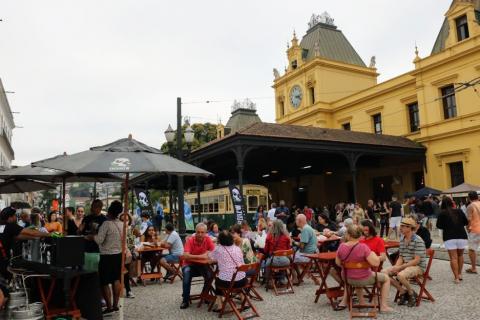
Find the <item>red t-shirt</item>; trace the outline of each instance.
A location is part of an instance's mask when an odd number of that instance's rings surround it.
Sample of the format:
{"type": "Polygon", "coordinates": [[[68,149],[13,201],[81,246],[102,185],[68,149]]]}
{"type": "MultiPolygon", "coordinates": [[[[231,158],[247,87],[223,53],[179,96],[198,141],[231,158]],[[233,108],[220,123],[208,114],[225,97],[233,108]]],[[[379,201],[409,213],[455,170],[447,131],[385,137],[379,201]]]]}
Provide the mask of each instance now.
{"type": "Polygon", "coordinates": [[[367,245],[370,249],[372,251],[379,257],[381,253],[385,253],[386,252],[383,239],[377,236],[376,236],[369,239],[362,238],[359,243],[363,243],[367,245]]]}
{"type": "MultiPolygon", "coordinates": [[[[184,248],[184,252],[193,255],[200,255],[205,253],[209,251],[214,251],[215,247],[214,243],[213,242],[209,236],[205,236],[202,242],[203,243],[198,243],[194,234],[191,237],[187,238],[184,248]]],[[[189,265],[188,261],[184,261],[184,265],[189,265]]]]}
{"type": "Polygon", "coordinates": [[[303,210],[303,212],[306,217],[307,221],[311,221],[313,217],[313,213],[311,209],[309,208],[307,208],[303,210]]]}
{"type": "Polygon", "coordinates": [[[267,236],[265,244],[264,252],[267,254],[271,254],[275,251],[283,250],[287,250],[291,249],[291,241],[289,237],[283,234],[275,239],[273,237],[271,233],[268,233],[267,236]]]}

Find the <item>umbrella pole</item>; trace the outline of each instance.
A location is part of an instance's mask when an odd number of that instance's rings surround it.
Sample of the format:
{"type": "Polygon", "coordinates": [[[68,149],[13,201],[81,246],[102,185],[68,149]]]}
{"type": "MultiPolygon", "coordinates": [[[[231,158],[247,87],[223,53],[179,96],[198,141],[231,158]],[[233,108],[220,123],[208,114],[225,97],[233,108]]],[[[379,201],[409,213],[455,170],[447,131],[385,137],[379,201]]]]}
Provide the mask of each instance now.
{"type": "Polygon", "coordinates": [[[67,231],[68,223],[66,215],[66,190],[65,192],[66,184],[66,178],[63,178],[62,181],[62,201],[63,219],[63,234],[66,235],[67,235],[67,231]]]}
{"type": "Polygon", "coordinates": [[[128,212],[128,191],[129,173],[126,173],[126,175],[124,185],[124,205],[123,212],[124,216],[123,223],[122,244],[121,266],[121,277],[120,281],[121,285],[120,297],[123,297],[124,279],[123,271],[125,263],[126,251],[126,234],[127,230],[128,212]]]}

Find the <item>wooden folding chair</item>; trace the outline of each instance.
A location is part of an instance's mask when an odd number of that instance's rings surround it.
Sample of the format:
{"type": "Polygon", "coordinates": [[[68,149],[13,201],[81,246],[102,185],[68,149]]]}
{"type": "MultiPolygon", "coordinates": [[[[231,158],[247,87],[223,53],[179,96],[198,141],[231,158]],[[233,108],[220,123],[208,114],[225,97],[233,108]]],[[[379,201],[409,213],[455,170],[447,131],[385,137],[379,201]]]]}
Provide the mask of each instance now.
{"type": "MultiPolygon", "coordinates": [[[[236,271],[233,275],[230,284],[228,288],[217,287],[217,289],[222,291],[224,298],[219,314],[219,318],[226,314],[233,312],[239,320],[249,319],[256,317],[260,317],[255,307],[249,298],[247,291],[251,289],[251,281],[247,281],[247,283],[244,287],[234,288],[234,286],[236,277],[239,272],[243,272],[247,273],[254,269],[257,274],[260,267],[260,265],[257,261],[257,263],[242,265],[237,267],[236,271]],[[248,315],[242,316],[242,312],[248,310],[250,309],[252,313],[248,315]],[[239,295],[241,299],[237,304],[234,299],[234,297],[238,297],[239,295]],[[226,311],[226,306],[228,303],[231,309],[230,311],[226,311]]],[[[213,308],[214,302],[212,302],[209,307],[209,311],[213,308]]]]}
{"type": "Polygon", "coordinates": [[[435,300],[428,290],[426,288],[426,284],[428,280],[431,280],[429,273],[433,260],[435,253],[434,249],[429,248],[431,249],[427,249],[426,253],[429,258],[425,272],[421,276],[417,276],[414,278],[416,283],[420,288],[419,293],[417,299],[416,306],[419,306],[422,300],[423,299],[428,300],[432,302],[435,302],[435,300]]]}
{"type": "Polygon", "coordinates": [[[272,261],[276,257],[288,257],[290,263],[286,266],[274,266],[271,264],[266,267],[268,271],[268,277],[266,281],[266,288],[267,292],[270,284],[273,288],[276,295],[294,293],[292,282],[293,257],[294,253],[293,248],[288,250],[281,250],[273,252],[272,261]],[[287,282],[285,290],[279,291],[277,287],[279,284],[280,278],[282,274],[286,275],[287,282]]]}
{"type": "MultiPolygon", "coordinates": [[[[293,284],[298,285],[299,285],[303,282],[305,282],[303,280],[307,275],[313,279],[315,278],[310,274],[310,271],[312,267],[312,261],[310,260],[306,262],[294,262],[294,269],[297,274],[297,282],[293,284]]],[[[293,258],[293,261],[295,261],[295,258],[293,258]]],[[[296,256],[297,252],[295,252],[296,256]]]]}
{"type": "Polygon", "coordinates": [[[257,254],[257,260],[258,268],[254,271],[256,272],[250,271],[251,273],[247,276],[248,280],[248,283],[246,287],[246,292],[251,299],[258,301],[263,301],[263,299],[256,289],[255,283],[257,280],[259,276],[261,268],[260,269],[262,258],[263,258],[263,254],[259,253],[261,254],[257,254]]]}
{"type": "Polygon", "coordinates": [[[372,301],[375,299],[371,299],[368,304],[353,304],[353,296],[355,292],[355,288],[360,287],[350,284],[347,276],[348,270],[363,269],[369,269],[371,268],[370,264],[366,261],[362,262],[346,262],[342,263],[344,277],[344,281],[345,289],[347,293],[347,302],[350,314],[350,319],[356,317],[360,317],[377,318],[377,308],[380,309],[380,289],[378,285],[377,278],[377,272],[375,272],[375,281],[372,285],[366,286],[361,287],[363,288],[368,288],[370,293],[372,297],[377,297],[376,301],[372,301]],[[354,309],[371,309],[367,312],[354,311],[354,309]]]}
{"type": "MultiPolygon", "coordinates": [[[[422,300],[428,300],[435,303],[435,300],[428,290],[426,289],[426,285],[427,281],[432,279],[429,274],[435,253],[434,249],[429,248],[431,249],[427,249],[426,253],[429,258],[426,269],[422,275],[417,276],[412,279],[412,283],[419,286],[419,292],[417,297],[416,306],[419,306],[422,300]]],[[[399,298],[399,293],[397,290],[394,301],[396,302],[399,298]]]]}
{"type": "Polygon", "coordinates": [[[183,276],[181,270],[181,266],[180,262],[178,263],[169,263],[169,266],[174,269],[174,272],[172,276],[171,274],[169,278],[164,280],[165,282],[168,281],[173,284],[176,277],[178,277],[182,280],[183,280],[183,276]]]}

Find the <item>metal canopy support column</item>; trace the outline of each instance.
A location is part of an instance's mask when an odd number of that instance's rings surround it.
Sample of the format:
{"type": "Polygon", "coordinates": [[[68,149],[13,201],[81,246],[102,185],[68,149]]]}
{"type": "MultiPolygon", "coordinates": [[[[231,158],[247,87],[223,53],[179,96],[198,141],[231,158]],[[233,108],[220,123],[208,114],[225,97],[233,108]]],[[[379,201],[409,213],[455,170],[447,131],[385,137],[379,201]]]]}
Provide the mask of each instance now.
{"type": "Polygon", "coordinates": [[[360,158],[362,154],[361,153],[347,152],[349,153],[344,153],[344,155],[347,159],[352,177],[352,183],[353,191],[354,203],[358,202],[357,201],[357,162],[359,158],[360,158]]]}
{"type": "Polygon", "coordinates": [[[236,159],[236,163],[237,163],[236,167],[238,175],[238,182],[240,191],[243,197],[243,175],[245,159],[249,151],[253,149],[252,147],[245,148],[241,146],[236,146],[232,151],[234,152],[236,159]]]}
{"type": "Polygon", "coordinates": [[[198,175],[196,178],[196,183],[197,201],[198,219],[198,223],[202,222],[201,217],[202,208],[201,204],[200,187],[201,183],[200,178],[198,175]]]}
{"type": "Polygon", "coordinates": [[[171,175],[167,175],[168,179],[168,189],[169,213],[172,224],[173,222],[173,207],[172,190],[172,177],[171,175]]]}

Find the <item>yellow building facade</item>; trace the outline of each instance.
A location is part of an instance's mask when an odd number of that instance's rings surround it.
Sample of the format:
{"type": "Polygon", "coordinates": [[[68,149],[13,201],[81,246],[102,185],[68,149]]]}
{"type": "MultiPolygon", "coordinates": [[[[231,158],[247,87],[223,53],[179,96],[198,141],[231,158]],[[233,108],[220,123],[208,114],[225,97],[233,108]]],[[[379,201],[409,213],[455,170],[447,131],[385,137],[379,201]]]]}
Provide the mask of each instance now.
{"type": "MultiPolygon", "coordinates": [[[[310,126],[403,136],[421,144],[426,147],[426,162],[423,169],[425,185],[442,190],[464,182],[480,186],[480,172],[477,168],[480,161],[480,0],[453,0],[431,54],[422,58],[415,53],[413,70],[377,85],[378,75],[374,58],[366,65],[328,15],[312,16],[306,35],[299,41],[295,34],[287,51],[289,65],[282,76],[276,69],[274,85],[277,123],[310,126]]],[[[394,174],[402,177],[398,193],[414,190],[414,175],[419,167],[403,170],[394,174]]]]}

